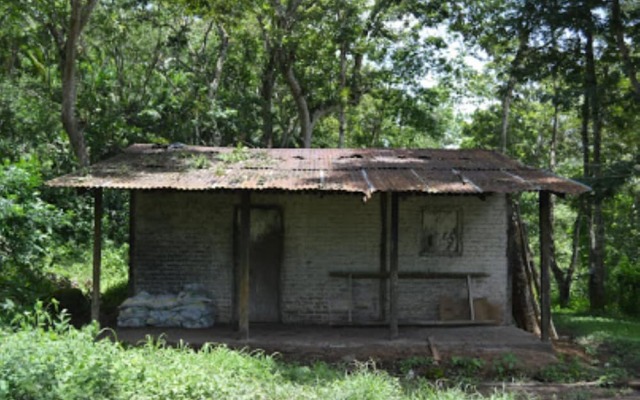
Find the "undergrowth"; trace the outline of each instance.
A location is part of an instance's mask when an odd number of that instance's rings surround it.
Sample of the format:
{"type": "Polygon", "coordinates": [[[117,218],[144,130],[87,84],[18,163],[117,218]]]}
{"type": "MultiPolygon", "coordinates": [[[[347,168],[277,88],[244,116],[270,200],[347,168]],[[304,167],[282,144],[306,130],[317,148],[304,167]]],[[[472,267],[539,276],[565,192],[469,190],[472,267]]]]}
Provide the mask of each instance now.
{"type": "MultiPolygon", "coordinates": [[[[57,277],[67,279],[72,287],[77,287],[86,292],[90,291],[92,283],[92,254],[90,250],[79,252],[72,250],[61,248],[51,255],[46,263],[45,272],[57,277]]],[[[125,244],[119,246],[110,241],[106,241],[103,247],[102,255],[101,276],[101,292],[105,292],[126,282],[128,278],[128,256],[129,246],[125,244]]]]}
{"type": "Polygon", "coordinates": [[[284,363],[273,356],[259,352],[235,351],[223,346],[205,346],[197,351],[184,346],[169,347],[162,341],[148,340],[140,346],[127,348],[110,340],[97,340],[98,331],[95,324],[78,330],[69,325],[67,316],[47,313],[39,302],[34,311],[14,318],[12,325],[0,329],[0,399],[195,399],[218,398],[251,399],[456,399],[474,398],[511,399],[511,395],[498,392],[487,397],[461,387],[445,389],[421,379],[404,380],[377,369],[374,363],[357,364],[346,372],[322,363],[306,366],[284,363]]]}
{"type": "Polygon", "coordinates": [[[599,379],[605,384],[613,384],[627,379],[632,376],[640,377],[640,320],[615,318],[574,313],[564,312],[554,314],[554,321],[558,329],[562,334],[571,336],[573,340],[584,348],[586,353],[594,359],[594,367],[598,367],[602,373],[599,379]]]}

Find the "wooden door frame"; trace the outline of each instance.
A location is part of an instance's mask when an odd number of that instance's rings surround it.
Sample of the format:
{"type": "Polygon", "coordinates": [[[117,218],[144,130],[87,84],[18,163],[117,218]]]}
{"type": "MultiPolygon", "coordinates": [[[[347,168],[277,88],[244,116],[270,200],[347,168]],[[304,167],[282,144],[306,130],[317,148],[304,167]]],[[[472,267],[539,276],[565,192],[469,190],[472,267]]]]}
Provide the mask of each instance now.
{"type": "MultiPolygon", "coordinates": [[[[237,224],[241,206],[237,203],[234,207],[232,223],[233,271],[233,278],[231,283],[232,299],[232,315],[231,322],[234,327],[238,326],[239,317],[237,314],[237,308],[239,292],[239,251],[238,247],[239,227],[237,224]]],[[[280,252],[281,250],[282,259],[277,271],[278,275],[277,299],[278,317],[276,323],[282,323],[282,307],[283,301],[282,297],[283,277],[284,247],[285,249],[284,240],[285,236],[284,225],[284,212],[282,206],[273,204],[251,204],[249,209],[268,210],[274,210],[278,212],[280,216],[280,231],[282,236],[280,252]]],[[[252,303],[250,298],[249,303],[252,303]]]]}

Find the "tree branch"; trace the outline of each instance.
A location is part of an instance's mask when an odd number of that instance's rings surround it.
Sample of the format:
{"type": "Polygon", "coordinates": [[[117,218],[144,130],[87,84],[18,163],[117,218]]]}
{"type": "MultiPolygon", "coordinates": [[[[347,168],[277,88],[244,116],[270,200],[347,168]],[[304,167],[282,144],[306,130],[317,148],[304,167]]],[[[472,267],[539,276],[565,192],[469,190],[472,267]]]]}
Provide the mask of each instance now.
{"type": "Polygon", "coordinates": [[[623,63],[625,72],[630,80],[633,88],[636,99],[640,102],[640,83],[638,79],[635,67],[631,59],[629,50],[625,42],[624,33],[624,24],[622,18],[622,14],[619,0],[612,0],[611,5],[611,25],[623,63]]]}
{"type": "Polygon", "coordinates": [[[210,101],[213,101],[217,95],[217,94],[221,80],[223,68],[227,57],[227,53],[229,45],[229,37],[227,33],[222,24],[217,24],[217,30],[220,37],[220,41],[219,50],[216,62],[213,78],[209,84],[208,97],[210,101]]]}
{"type": "Polygon", "coordinates": [[[299,121],[305,148],[311,148],[311,143],[312,127],[311,118],[308,105],[302,88],[297,78],[293,69],[292,60],[293,57],[290,53],[287,57],[282,50],[280,50],[280,62],[283,74],[298,109],[299,121]]]}
{"type": "Polygon", "coordinates": [[[78,42],[82,32],[88,21],[91,13],[95,7],[97,0],[89,0],[86,4],[82,4],[81,0],[71,0],[71,12],[69,20],[69,28],[64,48],[64,58],[62,61],[62,104],[61,117],[64,128],[68,135],[75,154],[81,167],[85,167],[89,165],[89,155],[85,140],[83,129],[79,123],[76,113],[77,91],[76,65],[78,49],[78,42]]]}

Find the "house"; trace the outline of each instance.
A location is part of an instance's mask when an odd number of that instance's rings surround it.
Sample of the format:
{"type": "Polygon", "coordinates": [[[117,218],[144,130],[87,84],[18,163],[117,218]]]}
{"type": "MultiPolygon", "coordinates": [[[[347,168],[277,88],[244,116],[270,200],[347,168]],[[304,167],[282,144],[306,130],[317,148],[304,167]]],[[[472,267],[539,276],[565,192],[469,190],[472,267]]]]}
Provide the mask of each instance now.
{"type": "MultiPolygon", "coordinates": [[[[527,191],[540,192],[543,317],[549,318],[548,266],[549,200],[551,194],[574,195],[590,190],[580,183],[522,165],[497,152],[481,150],[335,149],[256,149],[137,144],[108,160],[93,165],[88,172],[78,172],[48,181],[49,186],[93,189],[96,196],[96,245],[94,249],[94,283],[100,279],[100,230],[102,189],[130,191],[130,284],[132,292],[178,292],[185,284],[200,283],[212,291],[218,323],[235,323],[247,338],[250,323],[388,325],[393,338],[401,324],[454,323],[459,320],[510,324],[510,282],[507,261],[507,207],[509,194],[527,191]],[[464,315],[451,310],[446,307],[465,304],[464,315]]],[[[99,303],[95,297],[93,315],[97,317],[99,303]]]]}

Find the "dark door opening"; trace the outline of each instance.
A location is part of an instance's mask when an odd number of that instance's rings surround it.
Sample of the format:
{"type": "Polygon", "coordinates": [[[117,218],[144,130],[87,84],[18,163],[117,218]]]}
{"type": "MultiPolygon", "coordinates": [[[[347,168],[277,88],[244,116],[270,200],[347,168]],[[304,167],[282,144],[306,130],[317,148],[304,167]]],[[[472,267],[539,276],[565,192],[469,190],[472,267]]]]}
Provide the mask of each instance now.
{"type": "MultiPolygon", "coordinates": [[[[249,318],[251,322],[280,322],[280,273],[282,261],[283,245],[283,233],[282,214],[280,208],[264,206],[251,206],[250,237],[250,278],[250,309],[249,318]]],[[[236,209],[235,228],[235,244],[236,250],[238,245],[239,219],[239,214],[236,209]]]]}

